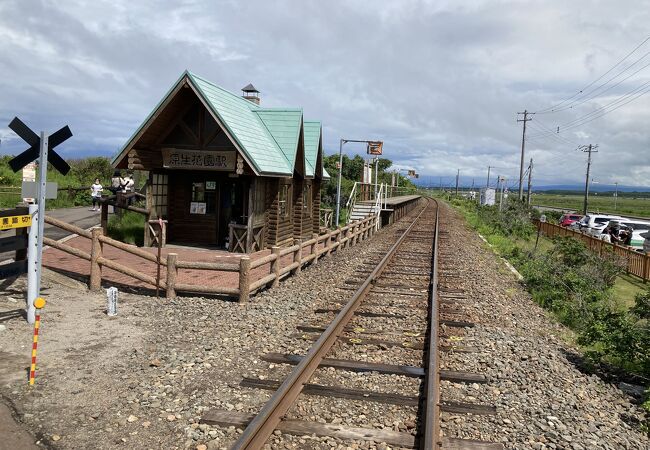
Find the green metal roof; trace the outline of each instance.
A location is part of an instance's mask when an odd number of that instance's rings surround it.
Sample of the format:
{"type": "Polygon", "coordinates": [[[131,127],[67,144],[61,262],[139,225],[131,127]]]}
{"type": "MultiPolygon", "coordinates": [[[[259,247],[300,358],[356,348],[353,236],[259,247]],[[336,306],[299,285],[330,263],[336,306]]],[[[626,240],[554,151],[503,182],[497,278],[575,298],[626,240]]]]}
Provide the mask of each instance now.
{"type": "Polygon", "coordinates": [[[259,173],[267,173],[292,175],[293,167],[263,124],[258,115],[252,112],[261,108],[255,104],[223,89],[187,71],[189,79],[201,93],[214,113],[219,117],[230,133],[237,141],[249,160],[259,173]]]}
{"type": "Polygon", "coordinates": [[[321,128],[321,123],[316,121],[304,121],[304,145],[305,149],[306,171],[307,176],[313,177],[314,175],[318,154],[320,142],[321,128]]]}
{"type": "MultiPolygon", "coordinates": [[[[303,113],[301,108],[264,108],[224,89],[186,70],[130,138],[112,162],[116,166],[126,155],[126,150],[132,146],[136,138],[152,119],[157,112],[186,78],[211,111],[220,121],[234,140],[256,172],[261,175],[277,175],[292,176],[295,165],[301,126],[303,126],[303,113]]],[[[304,122],[305,169],[306,175],[313,178],[318,155],[321,130],[321,122],[304,122]]],[[[329,174],[323,169],[323,178],[329,178],[329,174]]]]}
{"type": "Polygon", "coordinates": [[[292,169],[295,165],[303,113],[301,109],[278,109],[261,108],[253,111],[261,120],[286,158],[292,169]]]}

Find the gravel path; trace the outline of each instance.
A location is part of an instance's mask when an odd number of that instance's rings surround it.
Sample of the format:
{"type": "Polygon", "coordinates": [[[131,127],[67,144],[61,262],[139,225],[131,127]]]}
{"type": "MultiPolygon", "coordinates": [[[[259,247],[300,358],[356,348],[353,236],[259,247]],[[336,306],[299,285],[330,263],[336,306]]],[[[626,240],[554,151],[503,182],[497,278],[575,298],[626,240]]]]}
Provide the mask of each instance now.
{"type": "MultiPolygon", "coordinates": [[[[337,289],[368,261],[387,248],[404,224],[381,230],[373,239],[341,251],[253,298],[248,306],[206,298],[181,298],[171,301],[121,293],[119,317],[110,320],[104,313],[105,296],[49,283],[39,346],[39,372],[35,389],[27,389],[24,369],[28,366],[32,327],[19,320],[9,320],[0,332],[0,394],[16,407],[18,419],[45,445],[55,449],[101,448],[227,449],[241,431],[199,424],[200,415],[213,408],[257,412],[272,392],[240,387],[242,376],[281,380],[293,367],[265,362],[259,358],[266,352],[305,353],[313,341],[295,338],[298,324],[326,325],[329,315],[314,313],[314,309],[342,305],[352,292],[337,289]]],[[[641,410],[614,386],[579,371],[572,362],[580,356],[561,339],[568,331],[554,323],[537,307],[500,261],[487,249],[474,232],[463,227],[455,212],[447,210],[443,226],[448,232],[441,245],[446,256],[441,270],[458,270],[463,277],[445,277],[441,283],[448,289],[464,289],[467,300],[459,300],[468,317],[478,322],[476,329],[446,329],[445,334],[462,338],[464,345],[480,347],[481,353],[443,354],[443,368],[483,372],[490,378],[486,385],[444,384],[444,398],[496,405],[500,411],[494,417],[443,414],[445,435],[504,442],[507,448],[649,449],[650,441],[635,429],[641,410]]],[[[415,408],[304,396],[291,414],[312,420],[393,429],[413,433],[417,422],[415,408]]],[[[417,379],[319,369],[313,382],[377,390],[408,395],[418,383],[417,379]]],[[[421,355],[411,349],[337,345],[331,357],[344,357],[416,365],[421,355]]],[[[331,448],[388,449],[388,445],[305,436],[274,435],[268,448],[327,449],[331,448]]],[[[418,309],[408,311],[408,320],[382,323],[360,317],[355,324],[395,341],[420,324],[418,309]]],[[[18,287],[4,286],[0,301],[0,312],[15,309],[18,287]]],[[[367,307],[398,309],[403,300],[386,298],[384,305],[367,307]]]]}
{"type": "MultiPolygon", "coordinates": [[[[238,385],[243,376],[281,379],[289,373],[291,366],[269,364],[258,358],[266,352],[306,352],[312,342],[293,338],[297,327],[320,299],[342,303],[350,292],[337,289],[366,260],[386,248],[400,224],[381,230],[371,239],[335,253],[282,282],[278,288],[264,291],[246,305],[206,298],[185,297],[169,300],[120,292],[119,315],[110,319],[105,316],[105,296],[45,282],[48,304],[44,311],[39,343],[37,385],[28,390],[24,377],[29,361],[32,327],[19,318],[4,323],[0,333],[0,394],[15,406],[21,423],[35,435],[40,444],[58,449],[189,448],[227,448],[241,431],[198,424],[201,413],[214,408],[256,412],[272,392],[243,388],[238,385]]],[[[17,309],[23,281],[19,279],[14,286],[3,286],[4,291],[0,297],[0,312],[17,309]]]]}
{"type": "Polygon", "coordinates": [[[446,255],[440,268],[455,267],[463,277],[441,277],[441,285],[464,290],[467,299],[459,301],[463,309],[476,319],[477,327],[464,330],[463,342],[467,345],[480,347],[480,354],[459,353],[443,355],[443,368],[483,372],[490,381],[485,384],[462,385],[445,382],[442,393],[446,397],[498,406],[497,416],[478,416],[443,414],[443,429],[446,435],[503,442],[507,448],[524,449],[650,449],[650,440],[637,429],[642,412],[632,399],[617,388],[595,376],[581,372],[574,362],[580,359],[580,354],[563,340],[570,332],[552,320],[542,308],[535,304],[513,275],[472,230],[468,229],[456,211],[444,206],[442,229],[448,232],[442,240],[440,250],[446,255]]]}

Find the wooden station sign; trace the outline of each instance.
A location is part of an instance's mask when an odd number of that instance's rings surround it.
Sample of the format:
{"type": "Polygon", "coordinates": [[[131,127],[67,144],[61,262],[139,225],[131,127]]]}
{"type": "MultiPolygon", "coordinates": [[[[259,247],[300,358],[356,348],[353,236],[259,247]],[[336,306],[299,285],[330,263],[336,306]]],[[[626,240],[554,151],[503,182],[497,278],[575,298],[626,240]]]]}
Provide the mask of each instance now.
{"type": "Polygon", "coordinates": [[[171,169],[186,169],[203,170],[230,171],[234,172],[236,167],[236,152],[232,151],[201,151],[177,149],[162,149],[163,163],[163,167],[171,169]]]}

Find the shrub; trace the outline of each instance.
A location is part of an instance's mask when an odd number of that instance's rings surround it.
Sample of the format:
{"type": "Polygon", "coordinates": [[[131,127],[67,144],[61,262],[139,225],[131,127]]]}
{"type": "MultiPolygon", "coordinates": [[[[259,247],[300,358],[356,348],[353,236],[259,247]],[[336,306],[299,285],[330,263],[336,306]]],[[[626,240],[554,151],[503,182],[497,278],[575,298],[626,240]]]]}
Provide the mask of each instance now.
{"type": "Polygon", "coordinates": [[[144,215],[131,211],[125,211],[121,216],[117,214],[111,217],[108,224],[108,236],[114,239],[139,246],[144,245],[144,234],[145,220],[144,215]]]}
{"type": "Polygon", "coordinates": [[[498,206],[485,206],[479,207],[478,212],[479,218],[481,222],[491,227],[493,232],[497,232],[509,237],[528,238],[534,233],[535,229],[530,221],[531,211],[529,207],[523,202],[511,202],[499,212],[498,206]]]}

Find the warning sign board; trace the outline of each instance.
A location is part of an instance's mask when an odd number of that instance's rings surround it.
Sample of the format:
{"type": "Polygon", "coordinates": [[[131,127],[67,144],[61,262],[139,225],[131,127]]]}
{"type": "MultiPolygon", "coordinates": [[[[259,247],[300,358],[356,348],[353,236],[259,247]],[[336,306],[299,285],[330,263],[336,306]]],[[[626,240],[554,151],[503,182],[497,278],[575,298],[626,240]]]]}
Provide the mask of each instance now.
{"type": "Polygon", "coordinates": [[[10,216],[0,217],[0,230],[5,230],[15,228],[31,227],[32,219],[31,215],[21,215],[19,216],[10,216]]]}

